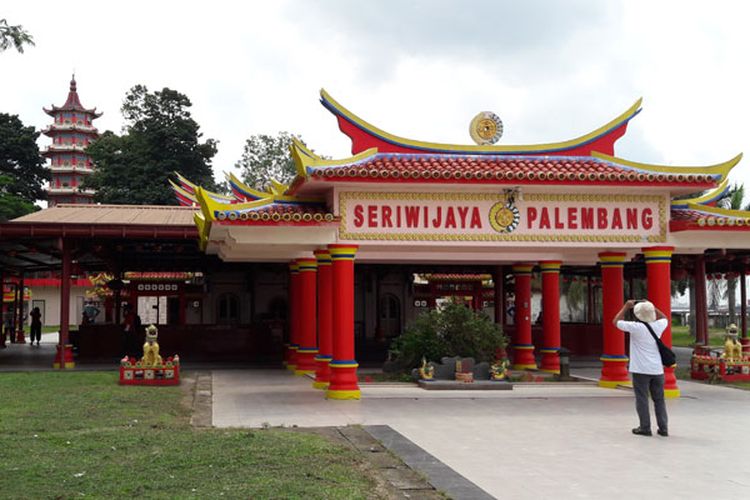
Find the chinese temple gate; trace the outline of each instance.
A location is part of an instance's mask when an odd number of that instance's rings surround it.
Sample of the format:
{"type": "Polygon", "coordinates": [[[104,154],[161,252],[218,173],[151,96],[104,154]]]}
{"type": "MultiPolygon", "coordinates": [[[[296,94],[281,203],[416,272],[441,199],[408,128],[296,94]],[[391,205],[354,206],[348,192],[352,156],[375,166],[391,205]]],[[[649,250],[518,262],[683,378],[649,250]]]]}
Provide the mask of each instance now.
{"type": "MultiPolygon", "coordinates": [[[[712,205],[727,188],[727,175],[742,156],[708,167],[657,166],[615,157],[614,145],[640,110],[640,100],[622,114],[589,134],[565,142],[516,146],[435,144],[396,137],[366,122],[321,91],[321,103],[336,116],[340,130],[352,139],[352,157],[338,160],[322,159],[298,141],[291,148],[298,174],[289,186],[273,183],[265,193],[251,188],[230,176],[234,196],[228,198],[206,191],[184,179],[174,188],[181,203],[201,206],[196,218],[202,248],[228,262],[289,262],[292,323],[286,361],[297,374],[317,372],[316,387],[327,386],[328,398],[359,398],[354,355],[353,266],[363,264],[479,264],[496,269],[496,288],[504,288],[506,275],[511,275],[515,305],[512,344],[514,367],[558,371],[561,336],[559,303],[560,269],[569,266],[597,266],[600,274],[603,320],[600,332],[602,369],[600,385],[608,387],[629,383],[624,338],[609,322],[624,301],[625,265],[639,261],[647,284],[649,300],[669,315],[672,254],[701,255],[710,247],[747,248],[750,213],[722,210],[712,205]],[[531,310],[531,276],[537,268],[542,274],[542,312],[531,310]],[[541,319],[541,338],[534,343],[531,324],[537,313],[541,319]],[[332,310],[332,323],[326,313],[316,315],[316,302],[322,311],[332,310]],[[705,236],[722,235],[720,245],[705,236]],[[313,326],[319,320],[317,339],[313,326]],[[332,288],[325,284],[331,275],[332,288]]],[[[666,370],[666,392],[673,397],[680,395],[673,370],[666,370]]],[[[484,291],[473,291],[474,301],[484,301],[484,291]]],[[[671,345],[671,331],[667,330],[662,339],[671,345]]]]}
{"type": "MultiPolygon", "coordinates": [[[[641,109],[639,101],[610,122],[585,135],[565,142],[530,145],[459,145],[422,142],[394,136],[362,120],[322,90],[320,103],[336,117],[340,130],[352,140],[352,157],[333,160],[322,158],[296,140],[290,150],[298,174],[289,185],[272,182],[265,191],[252,188],[230,174],[231,195],[214,194],[178,175],[172,186],[182,207],[58,206],[0,225],[0,274],[13,287],[25,272],[60,270],[62,312],[70,301],[70,282],[78,273],[108,273],[128,285],[108,299],[104,321],[79,330],[82,355],[88,342],[110,342],[108,349],[116,353],[121,301],[137,302],[167,324],[159,333],[186,360],[204,353],[256,360],[261,350],[299,375],[315,375],[313,386],[335,399],[358,399],[357,370],[360,361],[383,361],[388,343],[421,311],[456,296],[475,309],[490,313],[510,336],[514,367],[558,372],[560,348],[566,347],[577,354],[597,355],[602,363],[600,386],[629,385],[625,337],[610,324],[625,299],[635,295],[634,281],[645,281],[647,297],[669,316],[672,278],[693,276],[696,288],[697,338],[707,340],[706,297],[699,292],[707,276],[745,276],[750,262],[750,212],[718,209],[715,202],[728,190],[728,174],[742,156],[712,166],[680,167],[637,163],[615,156],[615,144],[641,109]],[[561,291],[573,283],[585,289],[582,317],[561,308],[561,291]]],[[[66,366],[68,326],[61,326],[59,366],[66,366]]],[[[673,369],[666,369],[666,394],[680,396],[673,369]]],[[[748,343],[743,297],[742,342],[748,343]]],[[[661,338],[671,345],[669,328],[661,338]]]]}

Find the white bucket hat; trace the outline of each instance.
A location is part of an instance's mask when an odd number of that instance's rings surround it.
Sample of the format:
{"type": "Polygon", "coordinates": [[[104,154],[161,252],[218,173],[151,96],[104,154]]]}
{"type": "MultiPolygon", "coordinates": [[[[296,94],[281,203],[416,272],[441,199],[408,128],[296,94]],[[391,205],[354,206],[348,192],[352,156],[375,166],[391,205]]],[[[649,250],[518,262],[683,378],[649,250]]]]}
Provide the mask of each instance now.
{"type": "Polygon", "coordinates": [[[653,303],[648,301],[644,301],[636,304],[633,310],[635,317],[639,320],[648,323],[656,321],[656,316],[655,309],[653,303]]]}

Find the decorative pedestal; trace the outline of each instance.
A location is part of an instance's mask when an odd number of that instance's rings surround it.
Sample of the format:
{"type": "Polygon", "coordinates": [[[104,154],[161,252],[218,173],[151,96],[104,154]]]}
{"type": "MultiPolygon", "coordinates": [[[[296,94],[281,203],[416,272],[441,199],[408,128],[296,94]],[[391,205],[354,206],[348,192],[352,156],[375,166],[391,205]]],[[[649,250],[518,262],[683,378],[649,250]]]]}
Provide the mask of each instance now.
{"type": "Polygon", "coordinates": [[[750,381],[750,357],[745,357],[741,360],[716,357],[706,353],[698,352],[691,357],[691,378],[698,380],[711,380],[728,382],[739,381],[750,381]]]}
{"type": "Polygon", "coordinates": [[[142,366],[141,362],[133,358],[124,358],[121,362],[119,383],[122,385],[155,385],[159,386],[180,385],[179,372],[180,370],[179,357],[175,356],[174,358],[170,357],[162,365],[154,366],[142,366]]]}
{"type": "Polygon", "coordinates": [[[611,388],[615,388],[619,386],[623,386],[632,387],[632,382],[628,377],[627,365],[629,358],[624,355],[601,355],[602,366],[601,377],[598,384],[600,387],[611,388]]]}
{"type": "Polygon", "coordinates": [[[313,387],[317,389],[325,389],[329,388],[331,375],[330,364],[332,360],[332,356],[318,355],[315,358],[317,368],[315,381],[313,383],[313,387]]]}
{"type": "Polygon", "coordinates": [[[53,368],[58,369],[62,368],[65,369],[75,368],[75,363],[73,357],[73,346],[70,344],[66,344],[64,347],[58,344],[56,347],[57,349],[53,364],[53,368]]]}
{"type": "Polygon", "coordinates": [[[335,360],[330,363],[331,373],[331,382],[326,392],[327,399],[350,400],[359,400],[361,397],[361,392],[358,384],[357,373],[358,362],[354,361],[339,361],[335,360]]]}
{"type": "Polygon", "coordinates": [[[740,339],[740,342],[742,346],[742,350],[743,354],[750,354],[750,338],[744,338],[744,337],[740,339]]]}

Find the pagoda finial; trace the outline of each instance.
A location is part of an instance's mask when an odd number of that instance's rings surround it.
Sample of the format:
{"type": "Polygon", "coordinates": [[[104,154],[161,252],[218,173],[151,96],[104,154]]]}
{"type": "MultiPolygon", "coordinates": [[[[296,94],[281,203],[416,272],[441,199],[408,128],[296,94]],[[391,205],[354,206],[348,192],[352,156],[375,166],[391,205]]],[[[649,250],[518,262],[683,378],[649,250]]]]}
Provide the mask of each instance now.
{"type": "Polygon", "coordinates": [[[76,87],[75,72],[72,73],[72,78],[70,82],[70,91],[72,92],[76,92],[76,87]]]}

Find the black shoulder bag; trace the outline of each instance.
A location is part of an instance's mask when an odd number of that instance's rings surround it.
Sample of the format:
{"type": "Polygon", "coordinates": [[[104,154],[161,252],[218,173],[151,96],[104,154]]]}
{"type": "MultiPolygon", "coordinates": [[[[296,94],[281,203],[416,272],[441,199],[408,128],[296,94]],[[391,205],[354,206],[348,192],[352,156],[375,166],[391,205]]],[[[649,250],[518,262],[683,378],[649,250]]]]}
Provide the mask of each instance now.
{"type": "Polygon", "coordinates": [[[656,342],[663,366],[666,367],[671,367],[676,366],[676,357],[675,353],[662,342],[660,338],[656,336],[654,332],[649,323],[641,321],[646,327],[656,342]]]}

